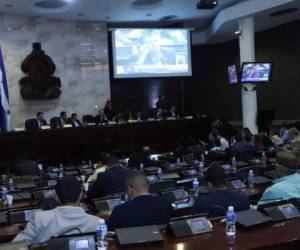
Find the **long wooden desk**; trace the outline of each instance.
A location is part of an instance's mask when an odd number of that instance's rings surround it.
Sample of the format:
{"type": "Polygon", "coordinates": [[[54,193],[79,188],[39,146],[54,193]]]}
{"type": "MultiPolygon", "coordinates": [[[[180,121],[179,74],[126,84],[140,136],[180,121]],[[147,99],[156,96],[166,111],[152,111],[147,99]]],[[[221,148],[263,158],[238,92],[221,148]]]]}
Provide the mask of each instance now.
{"type": "MultiPolygon", "coordinates": [[[[225,234],[225,224],[220,222],[220,220],[213,221],[213,232],[211,233],[195,236],[180,238],[177,239],[171,235],[163,231],[164,240],[163,244],[156,245],[124,247],[119,246],[115,241],[110,242],[109,250],[203,250],[255,250],[253,249],[268,250],[273,249],[280,250],[297,250],[300,246],[300,233],[299,229],[300,223],[300,219],[296,219],[279,223],[260,226],[252,229],[247,229],[237,228],[237,238],[233,244],[229,244],[226,239],[225,234]]],[[[32,248],[32,250],[47,250],[47,246],[38,247],[32,248]]]]}
{"type": "Polygon", "coordinates": [[[33,159],[48,160],[65,160],[84,159],[86,155],[95,152],[99,153],[104,151],[127,150],[139,148],[144,145],[150,145],[160,147],[174,147],[178,141],[191,137],[200,137],[203,133],[201,124],[201,120],[193,119],[179,119],[181,120],[160,121],[131,123],[101,126],[95,126],[79,128],[70,128],[36,131],[31,131],[15,132],[0,134],[0,148],[1,150],[0,161],[17,161],[23,153],[29,153],[33,159]]]}

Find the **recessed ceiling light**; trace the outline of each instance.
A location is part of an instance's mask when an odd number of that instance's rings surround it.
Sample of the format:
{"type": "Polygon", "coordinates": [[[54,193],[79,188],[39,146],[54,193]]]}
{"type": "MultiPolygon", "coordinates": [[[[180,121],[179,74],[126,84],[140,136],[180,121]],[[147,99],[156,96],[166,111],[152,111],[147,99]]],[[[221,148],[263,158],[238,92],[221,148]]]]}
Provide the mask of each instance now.
{"type": "Polygon", "coordinates": [[[151,13],[147,13],[146,16],[149,17],[153,15],[151,13]]]}
{"type": "Polygon", "coordinates": [[[86,16],[82,13],[78,13],[77,16],[81,17],[86,16]]]}
{"type": "Polygon", "coordinates": [[[111,17],[110,16],[106,16],[103,18],[107,19],[111,19],[111,17]]]}
{"type": "Polygon", "coordinates": [[[241,33],[241,31],[239,30],[237,30],[233,33],[236,35],[240,35],[241,33]]]}
{"type": "Polygon", "coordinates": [[[8,8],[15,6],[12,4],[5,4],[4,6],[8,8]]]}

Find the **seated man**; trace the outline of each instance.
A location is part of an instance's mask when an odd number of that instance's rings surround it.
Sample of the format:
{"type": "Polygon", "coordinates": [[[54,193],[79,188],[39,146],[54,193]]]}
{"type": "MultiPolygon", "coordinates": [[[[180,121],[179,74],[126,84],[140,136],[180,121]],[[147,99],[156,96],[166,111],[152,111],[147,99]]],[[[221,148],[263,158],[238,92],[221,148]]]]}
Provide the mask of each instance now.
{"type": "Polygon", "coordinates": [[[260,200],[258,204],[262,204],[276,201],[277,200],[284,200],[292,198],[300,198],[300,175],[296,171],[299,166],[296,157],[292,154],[288,152],[280,151],[277,154],[277,163],[275,171],[278,179],[274,180],[272,186],[266,189],[260,200]]]}
{"type": "Polygon", "coordinates": [[[106,124],[108,123],[108,119],[103,109],[99,109],[98,113],[95,117],[94,119],[97,126],[98,125],[106,124]]]}
{"type": "Polygon", "coordinates": [[[210,166],[206,173],[205,178],[207,182],[209,191],[210,193],[206,195],[200,196],[196,199],[193,210],[193,214],[209,213],[209,216],[213,217],[224,216],[226,213],[228,206],[234,206],[235,211],[240,211],[249,209],[250,205],[248,197],[236,191],[231,191],[226,188],[226,178],[225,171],[218,162],[213,162],[210,166]]]}
{"type": "Polygon", "coordinates": [[[74,178],[76,177],[65,177],[59,180],[55,188],[55,201],[61,205],[54,209],[46,211],[42,211],[35,213],[32,220],[29,221],[25,229],[17,235],[13,241],[26,241],[28,245],[33,245],[45,243],[47,241],[52,237],[70,234],[86,233],[95,232],[98,226],[99,218],[88,214],[80,206],[80,201],[83,195],[80,183],[74,178]]]}
{"type": "Polygon", "coordinates": [[[36,115],[36,117],[37,129],[41,129],[43,125],[44,126],[48,124],[47,123],[43,116],[43,113],[42,112],[38,112],[36,115]]]}
{"type": "Polygon", "coordinates": [[[92,199],[99,198],[112,194],[123,192],[125,191],[125,189],[124,185],[126,177],[128,173],[128,169],[124,168],[125,167],[120,166],[119,161],[117,157],[113,155],[108,155],[103,162],[107,167],[106,171],[102,173],[99,173],[95,182],[91,184],[91,185],[88,190],[87,194],[87,198],[90,200],[92,199]]]}
{"type": "Polygon", "coordinates": [[[125,183],[128,195],[130,199],[129,201],[114,208],[110,217],[108,224],[109,230],[115,230],[116,228],[133,227],[139,226],[154,225],[167,224],[171,218],[175,216],[175,212],[170,202],[163,197],[153,196],[148,193],[149,185],[147,180],[144,174],[140,172],[136,171],[132,171],[127,177],[125,183]]]}
{"type": "Polygon", "coordinates": [[[150,167],[155,165],[155,162],[152,160],[150,158],[151,151],[149,146],[144,146],[142,149],[142,151],[138,153],[133,153],[130,157],[128,161],[128,167],[131,168],[135,168],[139,170],[140,170],[140,164],[143,163],[144,167],[150,167]]]}
{"type": "Polygon", "coordinates": [[[77,115],[76,113],[72,113],[71,116],[70,122],[73,128],[74,127],[82,127],[82,125],[80,121],[78,120],[77,115]]]}
{"type": "MultiPolygon", "coordinates": [[[[216,136],[216,140],[217,140],[216,146],[210,149],[212,151],[226,151],[229,147],[229,142],[226,140],[224,136],[220,134],[218,130],[217,129],[214,133],[216,136]]],[[[210,135],[211,137],[211,134],[214,134],[212,133],[210,133],[210,135]]]]}
{"type": "Polygon", "coordinates": [[[15,175],[18,176],[24,176],[28,175],[33,176],[38,176],[40,175],[40,171],[36,162],[32,161],[31,160],[29,155],[27,154],[23,154],[20,160],[20,161],[16,166],[14,170],[15,175]]]}

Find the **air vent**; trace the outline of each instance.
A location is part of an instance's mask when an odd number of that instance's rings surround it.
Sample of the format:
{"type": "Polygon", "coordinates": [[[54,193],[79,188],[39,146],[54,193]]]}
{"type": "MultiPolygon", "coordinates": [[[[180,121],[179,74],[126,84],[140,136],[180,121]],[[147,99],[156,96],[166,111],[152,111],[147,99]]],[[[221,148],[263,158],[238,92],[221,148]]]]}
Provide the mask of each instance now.
{"type": "Polygon", "coordinates": [[[163,1],[164,0],[137,0],[135,1],[131,4],[132,8],[137,9],[147,10],[155,8],[161,5],[162,5],[163,1]]]}
{"type": "Polygon", "coordinates": [[[283,9],[272,13],[272,14],[269,15],[272,17],[276,17],[290,14],[298,11],[298,8],[286,8],[288,9],[283,9]]]}
{"type": "Polygon", "coordinates": [[[43,1],[40,1],[35,3],[34,6],[41,9],[58,9],[66,7],[68,4],[68,2],[60,0],[47,0],[43,1]]]}

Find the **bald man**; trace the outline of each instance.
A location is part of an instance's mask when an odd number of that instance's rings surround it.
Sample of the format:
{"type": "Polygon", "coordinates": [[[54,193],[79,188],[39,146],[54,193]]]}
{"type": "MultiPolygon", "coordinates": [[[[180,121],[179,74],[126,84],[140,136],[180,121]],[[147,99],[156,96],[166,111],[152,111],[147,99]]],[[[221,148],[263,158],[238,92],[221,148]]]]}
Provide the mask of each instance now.
{"type": "Polygon", "coordinates": [[[149,185],[146,177],[143,173],[136,171],[130,172],[125,181],[126,191],[130,199],[129,201],[114,208],[110,217],[108,225],[110,230],[114,230],[117,228],[134,227],[139,226],[154,225],[167,224],[171,218],[175,216],[175,212],[170,202],[163,197],[153,196],[148,193],[149,185]]]}

